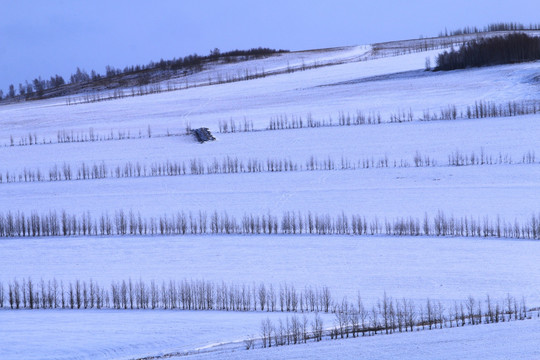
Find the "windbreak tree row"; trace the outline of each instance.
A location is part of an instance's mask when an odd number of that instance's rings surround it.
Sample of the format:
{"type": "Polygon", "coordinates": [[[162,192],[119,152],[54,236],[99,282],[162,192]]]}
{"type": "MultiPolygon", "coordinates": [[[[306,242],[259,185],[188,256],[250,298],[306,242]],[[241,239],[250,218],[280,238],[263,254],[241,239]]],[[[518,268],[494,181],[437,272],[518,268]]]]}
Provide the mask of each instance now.
{"type": "Polygon", "coordinates": [[[34,283],[32,278],[11,281],[5,286],[0,282],[0,308],[19,309],[109,309],[125,310],[146,309],[247,311],[288,312],[332,312],[334,303],[329,288],[325,286],[296,289],[294,285],[283,283],[278,286],[263,283],[239,284],[201,280],[164,281],[158,282],[154,281],[132,280],[113,281],[109,286],[104,286],[93,280],[68,282],[59,281],[55,279],[34,283]]]}
{"type": "Polygon", "coordinates": [[[273,234],[296,235],[306,234],[319,235],[347,235],[426,236],[485,237],[529,239],[540,239],[540,215],[533,214],[529,219],[521,222],[505,220],[500,217],[447,216],[442,210],[431,216],[425,215],[423,219],[407,216],[390,219],[381,219],[358,214],[348,215],[343,212],[335,216],[305,212],[286,211],[280,217],[270,214],[248,214],[238,217],[229,214],[225,211],[208,213],[204,211],[190,212],[181,211],[156,217],[142,217],[140,212],[119,210],[113,214],[105,213],[95,217],[89,212],[78,215],[67,213],[67,211],[42,213],[33,212],[28,216],[23,212],[0,213],[0,237],[94,236],[192,235],[207,234],[223,234],[246,235],[273,234]]]}
{"type": "Polygon", "coordinates": [[[411,109],[394,111],[383,117],[380,112],[371,112],[367,113],[360,110],[351,113],[343,111],[339,112],[336,117],[316,118],[309,112],[305,117],[298,115],[280,115],[272,117],[265,129],[255,129],[251,120],[245,119],[239,121],[233,119],[218,121],[218,129],[220,133],[231,133],[242,132],[282,130],[344,126],[376,125],[381,124],[393,124],[417,121],[430,121],[511,117],[540,113],[540,102],[534,100],[512,101],[501,103],[481,100],[458,109],[457,105],[451,104],[442,107],[438,110],[426,109],[420,112],[416,112],[411,109]]]}
{"type": "MultiPolygon", "coordinates": [[[[219,160],[215,158],[211,161],[204,161],[200,159],[192,159],[187,162],[183,161],[167,161],[160,163],[145,164],[128,162],[123,165],[109,166],[104,162],[89,164],[83,163],[77,167],[65,163],[60,166],[56,164],[45,173],[40,169],[30,169],[24,168],[20,173],[8,172],[0,172],[0,183],[67,181],[78,180],[84,180],[150,177],[198,175],[295,172],[302,171],[319,171],[352,170],[383,168],[433,167],[439,166],[437,160],[432,156],[424,155],[417,151],[411,160],[403,159],[391,159],[386,155],[378,158],[370,157],[356,160],[352,160],[343,156],[338,159],[330,158],[319,158],[312,156],[304,162],[300,162],[285,158],[268,158],[264,160],[252,158],[246,160],[228,156],[219,160]]],[[[440,166],[470,166],[514,164],[532,164],[536,163],[535,151],[531,150],[521,156],[519,160],[514,161],[509,154],[487,154],[482,148],[478,153],[474,152],[467,153],[457,150],[447,156],[447,163],[440,166]]]]}
{"type": "MultiPolygon", "coordinates": [[[[394,299],[384,294],[383,298],[378,300],[371,307],[365,306],[359,294],[356,303],[350,302],[346,299],[332,304],[333,322],[325,327],[321,317],[317,311],[310,322],[305,313],[300,317],[296,314],[274,323],[269,317],[261,321],[259,342],[261,348],[266,348],[304,343],[308,341],[315,341],[373,336],[379,334],[387,335],[397,333],[458,327],[469,325],[491,324],[495,323],[528,319],[534,316],[540,317],[540,313],[536,308],[536,314],[527,309],[524,298],[519,302],[509,294],[504,300],[496,301],[488,295],[485,299],[476,299],[470,295],[465,301],[454,302],[453,306],[446,307],[439,301],[428,299],[419,305],[412,300],[404,298],[400,299],[394,299]]],[[[249,351],[255,344],[246,342],[246,347],[249,351]]]]}
{"type": "Polygon", "coordinates": [[[40,136],[36,133],[29,132],[27,135],[16,138],[11,134],[9,144],[4,144],[4,147],[42,145],[73,143],[102,142],[103,141],[130,140],[148,138],[157,138],[188,135],[191,134],[191,127],[189,123],[185,123],[183,131],[177,132],[173,132],[168,129],[165,133],[157,133],[153,132],[149,124],[145,130],[137,129],[139,130],[122,129],[114,130],[112,129],[108,132],[99,132],[91,127],[87,130],[67,130],[63,129],[58,131],[55,139],[51,138],[46,139],[44,136],[40,136]]]}

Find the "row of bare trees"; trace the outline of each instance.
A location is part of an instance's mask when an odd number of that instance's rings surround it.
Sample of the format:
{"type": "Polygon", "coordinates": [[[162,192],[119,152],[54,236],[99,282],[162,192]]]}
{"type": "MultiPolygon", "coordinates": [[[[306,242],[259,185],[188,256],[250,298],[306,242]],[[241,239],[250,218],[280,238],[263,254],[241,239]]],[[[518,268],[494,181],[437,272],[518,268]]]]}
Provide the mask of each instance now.
{"type": "Polygon", "coordinates": [[[78,131],[65,129],[57,131],[56,139],[42,137],[40,139],[37,134],[30,132],[26,135],[22,136],[17,139],[11,134],[9,144],[3,146],[21,146],[42,145],[57,144],[94,142],[138,139],[156,137],[155,138],[185,135],[189,135],[191,131],[190,124],[186,122],[184,131],[174,133],[167,129],[165,133],[158,134],[154,133],[149,125],[144,131],[140,129],[134,131],[127,129],[119,129],[115,131],[112,129],[108,132],[97,132],[92,126],[88,130],[78,131]]]}
{"type": "Polygon", "coordinates": [[[496,156],[489,154],[485,154],[483,147],[479,153],[472,152],[469,154],[457,150],[448,156],[448,166],[463,166],[486,165],[509,164],[534,164],[536,161],[535,151],[529,151],[521,156],[521,160],[516,162],[507,154],[503,155],[501,152],[496,156]]]}
{"type": "Polygon", "coordinates": [[[218,123],[218,129],[220,133],[227,133],[246,132],[250,132],[255,131],[253,124],[253,122],[245,118],[241,121],[236,121],[231,118],[229,121],[221,120],[218,123]]]}
{"type": "Polygon", "coordinates": [[[315,119],[310,112],[307,114],[306,118],[299,116],[293,116],[281,115],[271,118],[267,127],[266,130],[279,130],[290,129],[313,128],[339,126],[366,125],[381,124],[383,121],[380,113],[374,113],[364,114],[364,112],[357,110],[355,114],[340,112],[337,117],[337,122],[335,122],[331,116],[327,119],[315,119]]]}
{"type": "Polygon", "coordinates": [[[510,101],[506,103],[499,103],[488,101],[476,101],[473,105],[469,105],[458,111],[457,105],[451,105],[441,108],[439,112],[435,112],[428,110],[424,110],[422,115],[419,119],[423,121],[452,120],[461,119],[473,119],[490,118],[511,117],[520,116],[540,113],[540,102],[531,100],[524,100],[522,101],[510,101]]]}
{"type": "MultiPolygon", "coordinates": [[[[457,327],[522,320],[533,317],[532,311],[528,310],[524,298],[519,301],[508,294],[506,298],[495,302],[488,294],[485,299],[476,299],[470,295],[465,301],[457,302],[450,306],[445,306],[442,302],[429,299],[419,305],[409,299],[394,299],[384,294],[383,298],[379,300],[369,308],[365,306],[359,294],[356,303],[348,302],[345,298],[339,303],[334,303],[331,311],[334,315],[334,320],[331,326],[325,327],[322,319],[318,312],[314,314],[311,323],[305,313],[300,317],[296,314],[274,323],[270,318],[262,319],[260,329],[260,346],[264,348],[305,343],[310,340],[319,342],[324,339],[353,338],[361,336],[373,336],[379,334],[388,334],[457,327]]],[[[250,343],[249,349],[254,347],[255,343],[250,343]]],[[[540,316],[538,310],[535,316],[540,316]]]]}
{"type": "MultiPolygon", "coordinates": [[[[411,161],[406,159],[391,159],[386,155],[378,158],[370,157],[356,160],[352,160],[344,156],[338,159],[330,158],[318,158],[312,155],[304,163],[285,158],[268,158],[264,160],[255,158],[243,159],[236,157],[227,156],[219,160],[215,158],[211,161],[205,161],[199,158],[195,158],[188,161],[173,161],[155,162],[148,165],[137,162],[128,162],[122,165],[108,166],[104,162],[88,164],[84,162],[78,167],[65,163],[61,165],[55,164],[46,173],[39,169],[29,169],[25,168],[19,173],[8,172],[0,173],[0,183],[87,180],[110,178],[124,178],[145,177],[224,174],[281,172],[347,170],[378,168],[438,167],[436,159],[428,155],[424,155],[417,151],[411,161]]],[[[448,155],[448,166],[467,166],[517,164],[531,164],[536,163],[535,150],[530,150],[522,155],[520,160],[514,161],[509,154],[487,154],[482,147],[479,153],[474,152],[468,153],[457,150],[448,155]]]]}
{"type": "Polygon", "coordinates": [[[162,87],[160,83],[148,84],[146,83],[150,78],[142,76],[141,78],[142,82],[139,87],[132,87],[131,90],[119,88],[112,91],[103,92],[103,93],[96,91],[76,97],[66,97],[66,105],[73,105],[106,101],[121,99],[127,97],[143,96],[151,94],[157,94],[166,91],[174,91],[180,89],[178,85],[168,82],[165,88],[162,87]]]}
{"type": "Polygon", "coordinates": [[[241,311],[294,312],[332,312],[333,300],[328,286],[314,287],[308,286],[303,289],[296,289],[294,285],[283,283],[278,286],[263,283],[241,284],[200,280],[163,281],[159,284],[155,281],[131,280],[113,281],[109,287],[104,286],[93,280],[66,282],[54,279],[46,281],[42,279],[36,283],[30,278],[20,280],[16,279],[5,285],[0,282],[0,308],[19,309],[125,309],[163,309],[241,311]]]}
{"type": "Polygon", "coordinates": [[[95,236],[129,235],[133,236],[160,235],[234,234],[239,235],[276,234],[297,235],[306,234],[329,235],[344,235],[431,236],[478,237],[516,238],[521,239],[540,239],[540,215],[533,214],[529,219],[522,222],[505,220],[500,217],[465,217],[448,216],[441,210],[431,217],[426,213],[423,219],[408,216],[382,220],[375,217],[368,218],[358,214],[348,215],[343,212],[336,216],[296,211],[286,211],[279,217],[270,213],[264,214],[245,214],[238,218],[225,212],[180,212],[156,217],[142,217],[140,212],[119,210],[113,214],[105,213],[94,217],[89,211],[79,215],[71,214],[65,211],[57,212],[52,210],[47,213],[32,212],[28,215],[21,211],[15,212],[0,213],[0,237],[95,236]]]}
{"type": "Polygon", "coordinates": [[[164,92],[170,92],[200,86],[196,84],[189,84],[186,78],[184,83],[168,81],[163,87],[161,83],[156,83],[148,84],[144,77],[140,77],[143,83],[136,87],[114,89],[116,90],[103,92],[95,91],[79,96],[66,97],[66,105],[75,105],[92,103],[122,99],[127,97],[144,96],[152,94],[158,94],[164,92]]]}
{"type": "MultiPolygon", "coordinates": [[[[423,110],[420,115],[416,114],[412,109],[404,110],[400,110],[390,113],[387,118],[383,118],[380,113],[370,113],[366,114],[359,110],[352,114],[349,112],[340,112],[337,117],[337,121],[334,121],[331,116],[326,119],[315,119],[309,112],[306,117],[281,115],[270,119],[269,124],[265,130],[277,130],[311,128],[325,127],[369,125],[395,123],[411,122],[416,120],[423,121],[455,120],[460,119],[470,119],[512,117],[532,114],[536,114],[540,112],[540,102],[528,100],[522,101],[510,101],[506,103],[498,103],[487,101],[476,101],[473,105],[469,105],[460,109],[455,105],[449,105],[441,108],[437,111],[429,109],[423,110]]],[[[221,132],[234,132],[220,126],[221,132]]],[[[244,128],[240,127],[241,131],[254,131],[244,128]]]]}

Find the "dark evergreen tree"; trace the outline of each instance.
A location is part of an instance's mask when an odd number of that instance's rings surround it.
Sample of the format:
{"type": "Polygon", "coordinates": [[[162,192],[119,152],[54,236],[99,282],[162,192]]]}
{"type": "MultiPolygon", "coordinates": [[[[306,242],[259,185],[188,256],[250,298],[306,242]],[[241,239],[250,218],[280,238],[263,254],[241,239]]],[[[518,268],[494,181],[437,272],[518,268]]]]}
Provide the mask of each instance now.
{"type": "Polygon", "coordinates": [[[448,70],[461,69],[471,67],[487,66],[532,61],[540,59],[540,39],[536,37],[531,37],[525,34],[519,33],[507,35],[503,37],[499,36],[466,42],[457,50],[453,49],[449,52],[446,51],[437,57],[437,66],[434,70],[448,70]]]}
{"type": "Polygon", "coordinates": [[[9,92],[8,94],[10,98],[14,98],[15,96],[15,88],[13,84],[10,84],[9,88],[9,92]]]}

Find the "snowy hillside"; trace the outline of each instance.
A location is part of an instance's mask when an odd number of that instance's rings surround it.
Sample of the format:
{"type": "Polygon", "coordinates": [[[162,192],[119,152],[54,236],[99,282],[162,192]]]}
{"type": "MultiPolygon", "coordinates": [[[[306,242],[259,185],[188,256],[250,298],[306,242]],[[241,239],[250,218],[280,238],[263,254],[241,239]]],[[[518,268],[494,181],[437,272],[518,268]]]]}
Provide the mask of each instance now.
{"type": "Polygon", "coordinates": [[[437,353],[437,358],[535,358],[540,356],[532,344],[539,333],[538,320],[513,321],[537,316],[540,305],[540,146],[540,62],[535,62],[443,72],[425,72],[425,62],[465,37],[449,37],[294,52],[233,64],[215,64],[198,73],[161,84],[161,93],[84,103],[84,95],[18,103],[0,107],[0,359],[78,359],[103,358],[130,359],[171,354],[208,358],[396,358],[425,358],[437,353]],[[415,331],[432,322],[423,317],[427,298],[438,304],[442,327],[458,321],[457,306],[472,298],[469,322],[475,324],[474,311],[492,311],[488,296],[499,306],[495,322],[491,313],[480,319],[485,325],[334,341],[329,339],[345,305],[356,306],[359,293],[368,309],[376,315],[383,297],[416,305],[415,331]],[[262,349],[261,321],[268,318],[275,324],[306,312],[310,329],[318,311],[323,315],[325,340],[301,345],[262,349]],[[328,311],[310,310],[306,302],[282,312],[261,310],[261,283],[278,291],[291,287],[306,295],[309,289],[330,289],[332,296],[328,311]],[[207,281],[206,303],[197,310],[168,309],[175,296],[170,295],[175,281],[207,281]],[[87,304],[77,311],[72,284],[95,284],[105,310],[87,304]],[[139,281],[138,307],[117,306],[115,283],[139,281]],[[221,284],[229,285],[231,304],[234,296],[251,299],[241,310],[223,311],[217,298],[221,284]],[[218,140],[200,145],[188,129],[208,126],[218,140]],[[156,309],[145,308],[143,299],[153,292],[145,285],[157,282],[156,309]],[[218,221],[235,221],[232,232],[218,226],[218,221]],[[317,235],[308,224],[313,212],[321,222],[316,225],[317,235]],[[255,351],[245,351],[246,339],[256,338],[255,351]],[[275,228],[257,222],[275,219],[275,228]],[[472,342],[475,352],[462,352],[472,342]],[[396,225],[405,223],[414,228],[404,230],[396,225]],[[364,231],[356,229],[358,218],[364,225],[364,231]],[[10,310],[16,302],[26,309],[10,310]],[[49,290],[59,281],[63,289],[49,290]]]}
{"type": "MultiPolygon", "coordinates": [[[[156,134],[164,134],[168,128],[173,132],[182,132],[187,122],[193,127],[206,126],[217,131],[219,121],[234,120],[240,122],[246,119],[253,122],[256,129],[266,128],[270,119],[281,115],[306,117],[309,113],[315,119],[326,119],[331,116],[336,123],[339,112],[355,114],[358,110],[367,114],[380,112],[386,120],[390,114],[411,109],[417,118],[421,117],[424,110],[437,111],[453,104],[461,108],[481,100],[504,104],[509,101],[534,100],[537,93],[537,66],[533,63],[451,72],[425,73],[425,57],[433,57],[442,50],[434,50],[357,62],[353,56],[346,63],[245,81],[205,86],[140,97],[129,97],[118,100],[68,106],[63,98],[0,107],[0,113],[5,125],[0,135],[5,144],[9,144],[9,135],[17,138],[28,135],[28,131],[37,134],[39,142],[55,139],[59,130],[87,131],[91,126],[96,133],[108,134],[111,130],[131,130],[131,135],[137,136],[139,131],[145,134],[149,124],[156,134]]],[[[296,53],[298,63],[303,58],[304,53],[296,53]]],[[[282,60],[278,66],[286,66],[287,61],[282,60]]],[[[346,55],[353,51],[345,47],[346,55]]],[[[244,62],[235,66],[250,66],[244,62]]]]}

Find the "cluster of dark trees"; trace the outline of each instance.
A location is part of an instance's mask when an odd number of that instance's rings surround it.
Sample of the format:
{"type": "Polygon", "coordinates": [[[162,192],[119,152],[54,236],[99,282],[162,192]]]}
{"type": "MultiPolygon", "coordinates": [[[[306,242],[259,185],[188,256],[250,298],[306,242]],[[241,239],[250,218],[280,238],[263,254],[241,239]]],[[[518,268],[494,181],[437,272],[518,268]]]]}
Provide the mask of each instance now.
{"type": "MultiPolygon", "coordinates": [[[[89,73],[83,69],[77,67],[76,72],[69,77],[69,84],[60,76],[56,75],[47,80],[43,80],[39,77],[30,82],[20,83],[18,89],[12,83],[6,96],[0,89],[0,99],[15,99],[19,100],[38,99],[58,94],[64,95],[71,92],[65,85],[105,86],[109,88],[113,87],[138,86],[146,85],[155,81],[162,81],[179,73],[186,74],[201,71],[204,64],[208,62],[221,61],[229,63],[254,59],[269,56],[274,54],[288,52],[288,50],[279,50],[259,47],[246,50],[234,50],[226,52],[222,52],[217,48],[211,51],[209,55],[205,56],[194,54],[170,60],[162,60],[142,65],[127,66],[123,69],[106,66],[105,74],[100,74],[93,70],[89,73]],[[60,93],[54,90],[62,89],[60,93]],[[46,90],[50,90],[46,96],[46,90]]],[[[81,87],[73,87],[74,90],[81,87]]]]}
{"type": "Polygon", "coordinates": [[[227,63],[240,61],[244,61],[266,57],[278,53],[285,53],[290,51],[281,49],[278,50],[269,48],[258,47],[247,50],[239,50],[237,49],[225,52],[221,52],[218,48],[216,48],[210,52],[209,59],[214,60],[220,59],[227,63]]]}
{"type": "Polygon", "coordinates": [[[29,82],[25,80],[25,83],[19,83],[18,88],[15,87],[15,85],[11,84],[7,93],[4,97],[3,90],[0,90],[0,100],[5,99],[25,99],[39,98],[43,97],[45,90],[57,88],[65,84],[65,81],[62,76],[58,75],[54,75],[48,80],[44,80],[39,77],[29,82]]]}
{"type": "Polygon", "coordinates": [[[493,23],[488,25],[481,28],[475,26],[473,27],[465,27],[460,29],[449,31],[446,29],[439,33],[439,37],[448,36],[464,35],[469,34],[474,34],[486,32],[503,31],[512,31],[535,30],[540,30],[540,24],[532,24],[526,25],[519,23],[507,23],[502,22],[498,23],[493,23]]]}
{"type": "Polygon", "coordinates": [[[433,70],[448,70],[461,69],[473,67],[487,66],[532,61],[540,59],[540,38],[536,37],[532,37],[522,33],[516,33],[504,36],[500,36],[469,41],[462,45],[459,50],[446,51],[437,57],[437,67],[433,70]]]}
{"type": "Polygon", "coordinates": [[[532,215],[526,222],[506,221],[498,216],[494,219],[487,216],[481,217],[465,217],[447,216],[441,211],[430,218],[426,213],[423,219],[407,216],[381,220],[376,217],[367,218],[361,215],[347,215],[343,212],[337,215],[306,213],[287,211],[280,217],[270,214],[245,214],[240,218],[230,215],[225,211],[208,213],[204,211],[195,212],[180,212],[153,217],[142,217],[139,212],[119,210],[112,215],[105,213],[95,217],[88,211],[80,215],[70,214],[64,211],[58,212],[52,210],[47,213],[40,214],[36,212],[27,215],[23,212],[0,214],[0,237],[94,236],[124,236],[225,234],[244,235],[273,234],[298,235],[305,234],[328,235],[344,235],[431,236],[484,237],[531,239],[540,239],[540,215],[532,215]]]}
{"type": "Polygon", "coordinates": [[[163,71],[170,70],[174,71],[184,69],[199,69],[206,61],[221,61],[229,63],[232,62],[244,61],[266,57],[275,54],[289,52],[288,50],[278,49],[280,50],[260,47],[246,50],[238,50],[238,49],[226,52],[221,52],[217,47],[206,56],[202,56],[195,54],[190,55],[183,58],[175,58],[171,60],[164,60],[162,59],[158,62],[151,62],[145,66],[126,67],[123,71],[117,70],[115,71],[114,75],[118,75],[120,73],[126,74],[135,73],[145,70],[159,70],[163,71]]]}

